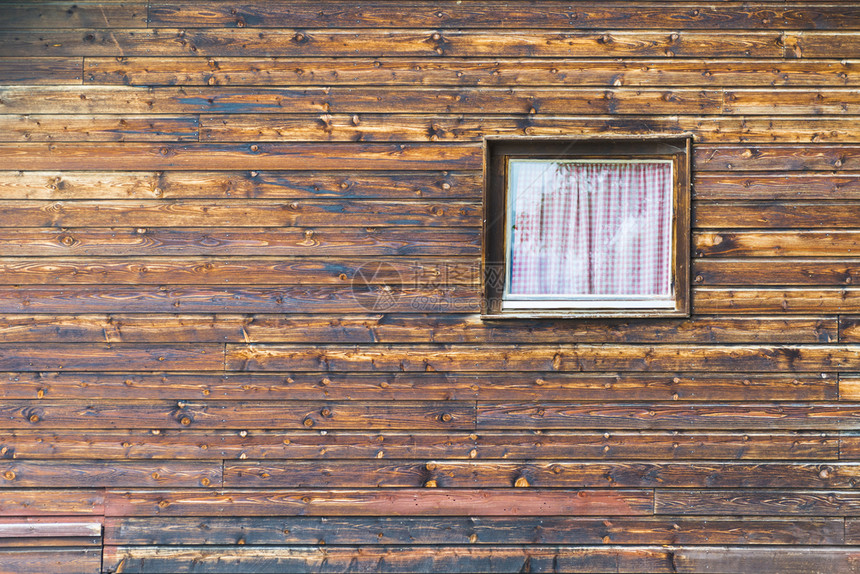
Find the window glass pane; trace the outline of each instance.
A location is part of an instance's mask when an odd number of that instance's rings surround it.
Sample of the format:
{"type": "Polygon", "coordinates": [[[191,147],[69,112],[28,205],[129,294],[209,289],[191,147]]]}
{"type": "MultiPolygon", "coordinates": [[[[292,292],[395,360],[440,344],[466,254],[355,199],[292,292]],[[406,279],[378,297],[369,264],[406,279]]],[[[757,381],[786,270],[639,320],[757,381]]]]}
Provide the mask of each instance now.
{"type": "Polygon", "coordinates": [[[663,298],[671,297],[672,197],[672,162],[663,160],[571,161],[510,159],[508,165],[509,214],[507,295],[515,299],[517,295],[546,296],[550,298],[614,299],[663,298]]]}

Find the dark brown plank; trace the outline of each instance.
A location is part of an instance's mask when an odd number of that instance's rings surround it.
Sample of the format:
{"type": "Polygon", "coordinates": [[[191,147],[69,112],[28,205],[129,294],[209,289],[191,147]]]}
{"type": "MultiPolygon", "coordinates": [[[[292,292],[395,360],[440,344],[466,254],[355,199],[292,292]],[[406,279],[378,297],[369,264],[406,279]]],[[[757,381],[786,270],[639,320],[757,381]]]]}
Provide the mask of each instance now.
{"type": "MultiPolygon", "coordinates": [[[[854,62],[846,60],[798,60],[646,59],[528,59],[386,58],[260,58],[215,56],[209,59],[134,57],[112,58],[88,57],[84,63],[84,84],[137,85],[234,86],[248,85],[273,86],[351,85],[460,86],[599,86],[610,87],[629,86],[726,87],[757,86],[855,86],[860,84],[860,75],[854,62]]],[[[80,83],[80,64],[75,83],[80,83]]],[[[493,26],[505,23],[498,17],[493,26]]]]}
{"type": "Polygon", "coordinates": [[[486,403],[478,402],[477,425],[478,429],[515,429],[525,427],[539,429],[743,429],[771,429],[848,430],[855,428],[860,411],[856,403],[834,404],[775,404],[771,403],[716,405],[651,404],[605,405],[598,404],[530,403],[486,403]]]}
{"type": "MultiPolygon", "coordinates": [[[[578,30],[550,31],[530,30],[528,34],[512,30],[455,30],[415,29],[370,30],[304,29],[197,28],[121,29],[88,28],[84,31],[56,29],[47,34],[40,31],[0,31],[0,56],[114,56],[205,56],[210,57],[251,56],[400,57],[610,58],[635,57],[657,58],[678,57],[782,58],[788,49],[782,45],[783,33],[776,31],[685,31],[663,30],[634,31],[616,30],[578,30]]],[[[817,38],[832,41],[832,36],[819,34],[817,38]]],[[[852,46],[844,57],[857,57],[850,53],[852,46]]]]}
{"type": "Polygon", "coordinates": [[[701,172],[708,171],[778,171],[855,170],[860,168],[860,145],[817,145],[813,146],[767,145],[724,145],[722,146],[694,146],[694,169],[701,172]]]}
{"type": "Polygon", "coordinates": [[[53,548],[49,549],[0,549],[0,571],[4,574],[43,574],[47,572],[62,572],[66,574],[97,574],[101,573],[102,557],[101,548],[53,548]]]}
{"type": "Polygon", "coordinates": [[[480,309],[480,297],[477,289],[469,286],[396,287],[357,284],[344,286],[229,287],[207,286],[172,287],[162,286],[76,286],[54,287],[0,287],[0,313],[181,313],[286,313],[301,312],[346,314],[384,311],[398,313],[464,312],[477,313],[480,309]]]}
{"type": "Polygon", "coordinates": [[[80,172],[64,172],[0,171],[0,199],[22,200],[117,199],[318,199],[322,198],[345,199],[459,199],[480,200],[481,176],[475,172],[351,172],[254,171],[80,172]]]}
{"type": "Polygon", "coordinates": [[[5,169],[36,170],[88,170],[109,168],[114,170],[229,169],[292,169],[339,170],[347,169],[364,170],[397,169],[401,170],[476,169],[481,165],[480,147],[475,145],[423,144],[344,143],[291,144],[287,143],[237,144],[175,144],[127,143],[30,143],[0,144],[0,161],[5,169]]]}
{"type": "Polygon", "coordinates": [[[459,547],[408,548],[362,547],[273,546],[265,547],[232,546],[226,547],[167,547],[114,546],[105,548],[105,564],[121,573],[201,572],[269,574],[273,573],[342,572],[354,569],[384,573],[491,572],[551,571],[560,572],[601,572],[613,569],[617,572],[645,572],[657,574],[672,572],[670,550],[658,547],[530,547],[526,548],[494,547],[467,548],[459,547]]]}
{"type": "Polygon", "coordinates": [[[35,489],[0,489],[0,516],[23,516],[27,517],[57,515],[61,516],[74,515],[104,515],[104,495],[102,490],[62,489],[39,490],[35,489]]]}
{"type": "MultiPolygon", "coordinates": [[[[238,460],[253,459],[328,460],[358,459],[545,460],[568,458],[599,460],[797,460],[827,461],[839,459],[839,438],[834,433],[709,431],[705,432],[657,431],[484,431],[473,433],[461,431],[371,432],[328,431],[325,435],[314,431],[156,430],[101,430],[70,431],[30,430],[9,431],[0,443],[0,455],[38,459],[201,459],[215,457],[238,460]]],[[[843,454],[858,453],[858,443],[852,436],[843,436],[843,454]]]]}
{"type": "Polygon", "coordinates": [[[692,267],[693,285],[743,285],[747,286],[760,285],[854,285],[860,278],[860,259],[796,259],[785,257],[776,258],[734,259],[695,259],[692,267]]]}
{"type": "Polygon", "coordinates": [[[669,371],[680,369],[706,371],[826,371],[855,366],[860,355],[860,348],[848,345],[766,347],[735,345],[718,346],[660,345],[574,345],[539,346],[487,344],[477,347],[465,345],[414,345],[407,347],[380,345],[329,346],[260,344],[256,345],[227,344],[226,369],[241,371],[380,371],[385,372],[420,371],[595,371],[618,370],[645,371],[669,371]]]}
{"type": "Polygon", "coordinates": [[[858,516],[860,512],[860,501],[856,492],[846,491],[837,491],[723,490],[658,490],[654,492],[656,514],[710,515],[714,514],[723,515],[797,516],[858,516]]]}
{"type": "Polygon", "coordinates": [[[860,520],[856,519],[845,519],[845,543],[848,544],[856,545],[860,539],[860,520]]]}
{"type": "Polygon", "coordinates": [[[860,252],[860,233],[853,230],[793,230],[789,231],[737,231],[701,232],[693,234],[693,248],[696,257],[851,257],[860,252]]]}
{"type": "Polygon", "coordinates": [[[306,228],[284,227],[263,229],[244,227],[220,228],[139,228],[116,227],[112,228],[27,229],[0,228],[0,249],[8,256],[121,256],[200,255],[283,256],[312,255],[319,256],[442,255],[478,255],[480,251],[480,230],[476,228],[373,228],[306,228]]]}
{"type": "Polygon", "coordinates": [[[22,57],[18,58],[0,58],[0,84],[54,85],[69,84],[75,85],[82,84],[83,58],[37,58],[22,57]]]}
{"type": "Polygon", "coordinates": [[[83,141],[96,142],[107,141],[194,142],[198,141],[198,119],[194,117],[113,116],[70,115],[0,115],[0,142],[22,142],[83,141]]]}
{"type": "Polygon", "coordinates": [[[817,289],[789,288],[754,288],[736,287],[732,288],[702,287],[694,290],[693,303],[694,313],[729,313],[752,314],[775,313],[856,313],[860,308],[857,290],[852,288],[821,288],[817,289]]]}
{"type": "MultiPolygon", "coordinates": [[[[483,88],[404,87],[397,90],[371,87],[253,87],[137,87],[88,85],[84,86],[7,86],[0,88],[0,112],[7,114],[115,114],[119,104],[124,114],[311,114],[316,126],[331,121],[327,116],[334,114],[346,114],[344,121],[356,114],[404,113],[409,114],[487,114],[566,115],[575,109],[579,115],[654,114],[719,114],[724,108],[724,90],[681,88],[574,88],[560,89],[487,87],[483,88]]],[[[798,90],[795,105],[812,112],[817,105],[814,91],[798,90]]],[[[832,96],[845,98],[847,107],[838,114],[850,114],[858,97],[856,90],[832,88],[836,93],[832,96]]],[[[246,165],[235,169],[254,169],[246,165]]],[[[290,169],[303,168],[287,164],[290,169]]],[[[409,169],[393,166],[389,169],[409,169]]],[[[766,114],[780,113],[777,109],[766,114]]]]}
{"type": "Polygon", "coordinates": [[[246,545],[357,544],[419,545],[460,544],[464,545],[517,544],[801,544],[843,544],[843,521],[839,519],[801,519],[789,521],[774,519],[745,519],[665,517],[655,518],[623,518],[543,517],[532,519],[515,517],[505,518],[359,517],[337,518],[295,517],[273,518],[262,517],[188,518],[175,517],[168,520],[161,518],[107,518],[105,522],[105,545],[199,545],[232,544],[241,539],[246,545]]]}
{"type": "Polygon", "coordinates": [[[839,326],[839,337],[841,341],[852,343],[860,342],[860,316],[846,316],[840,317],[839,326]]]}
{"type": "Polygon", "coordinates": [[[503,2],[485,1],[463,4],[448,0],[429,5],[419,2],[401,2],[396,9],[384,1],[364,2],[358,5],[346,2],[330,2],[323,6],[310,2],[287,2],[283,0],[264,2],[246,2],[239,6],[208,2],[201,5],[160,0],[152,3],[150,10],[151,25],[161,27],[284,27],[379,28],[394,27],[473,28],[569,28],[573,27],[638,29],[670,28],[675,29],[774,29],[821,30],[850,28],[860,26],[860,10],[851,3],[806,4],[793,2],[783,4],[723,2],[710,6],[671,2],[651,2],[634,5],[624,2],[578,2],[571,6],[542,1],[524,3],[512,6],[503,2]]]}
{"type": "Polygon", "coordinates": [[[235,200],[217,202],[189,199],[182,200],[146,201],[124,200],[98,201],[3,201],[0,216],[0,227],[107,227],[116,225],[145,227],[191,227],[208,226],[271,227],[317,226],[328,227],[406,226],[447,227],[475,226],[480,224],[481,206],[476,202],[447,201],[425,202],[404,201],[311,199],[285,202],[271,201],[235,200]]]}
{"type": "Polygon", "coordinates": [[[4,18],[0,20],[0,29],[69,29],[94,27],[105,28],[145,28],[147,24],[147,5],[143,2],[95,2],[47,1],[19,2],[3,3],[4,18]]]}
{"type": "Polygon", "coordinates": [[[480,268],[478,263],[470,259],[409,258],[381,259],[368,263],[367,259],[261,258],[196,258],[174,257],[162,259],[138,259],[103,257],[96,260],[85,258],[48,258],[29,259],[0,257],[0,285],[110,285],[117,284],[140,285],[211,285],[240,284],[252,278],[255,285],[388,285],[430,286],[435,285],[467,285],[476,286],[480,284],[480,268]]]}
{"type": "MultiPolygon", "coordinates": [[[[823,173],[809,174],[786,173],[782,174],[769,174],[702,173],[693,178],[694,198],[701,200],[756,200],[771,201],[788,200],[792,201],[827,200],[860,200],[860,183],[856,175],[835,175],[823,173]]],[[[798,120],[809,127],[820,125],[815,118],[798,120]]]]}
{"type": "MultiPolygon", "coordinates": [[[[85,462],[71,461],[10,461],[0,460],[0,488],[27,488],[142,487],[181,488],[216,487],[221,485],[221,461],[165,462],[154,464],[150,462],[113,461],[106,462],[89,460],[85,462]]],[[[38,534],[41,536],[57,534],[38,534]]]]}
{"type": "Polygon", "coordinates": [[[486,322],[473,315],[457,314],[365,314],[358,315],[187,315],[127,314],[105,315],[36,315],[32,314],[0,315],[0,337],[6,342],[44,342],[178,343],[185,342],[280,343],[336,342],[365,343],[563,343],[584,342],[617,343],[659,343],[670,339],[676,343],[836,343],[838,331],[836,317],[715,317],[701,316],[691,319],[572,321],[568,320],[486,322]]]}
{"type": "Polygon", "coordinates": [[[255,428],[307,430],[312,429],[389,429],[393,430],[472,429],[475,423],[475,402],[375,402],[316,402],[294,401],[290,402],[214,401],[208,402],[179,400],[165,401],[138,401],[86,403],[77,401],[51,402],[37,399],[29,400],[5,401],[0,407],[0,415],[7,429],[48,428],[76,429],[159,429],[166,428],[235,429],[255,428]]]}
{"type": "Polygon", "coordinates": [[[364,373],[218,374],[159,373],[155,374],[121,374],[41,372],[37,373],[11,372],[1,374],[0,397],[10,399],[46,398],[51,399],[125,399],[131,391],[136,399],[171,399],[178,396],[188,399],[283,400],[541,400],[565,401],[586,400],[615,401],[650,400],[739,401],[764,400],[832,400],[838,398],[836,376],[823,373],[810,374],[775,374],[757,375],[676,373],[643,375],[606,373],[585,375],[533,372],[520,372],[471,374],[391,373],[369,374],[364,373]]]}
{"type": "Polygon", "coordinates": [[[727,228],[808,228],[812,227],[833,228],[849,228],[856,227],[860,218],[860,203],[847,202],[710,202],[694,201],[692,227],[716,229],[727,228]]]}
{"type": "Polygon", "coordinates": [[[82,344],[66,343],[27,345],[7,344],[0,345],[0,369],[27,371],[52,370],[92,370],[107,371],[116,370],[118,365],[130,370],[216,370],[223,367],[223,347],[217,344],[171,345],[118,345],[99,343],[82,344]]]}
{"type": "Polygon", "coordinates": [[[831,57],[836,49],[841,56],[848,58],[857,57],[860,53],[860,47],[855,34],[842,32],[798,32],[785,34],[784,40],[787,57],[802,58],[824,58],[831,57]]]}
{"type": "Polygon", "coordinates": [[[860,477],[860,465],[856,463],[803,464],[787,463],[688,463],[570,462],[562,459],[544,463],[488,461],[471,462],[439,461],[335,461],[331,462],[269,461],[229,462],[224,469],[224,486],[230,488],[353,488],[357,485],[385,488],[417,488],[431,482],[441,488],[502,488],[506,487],[551,488],[853,488],[860,477]]]}
{"type": "Polygon", "coordinates": [[[278,490],[256,491],[244,490],[204,491],[177,490],[171,491],[109,490],[106,495],[105,516],[403,516],[491,516],[598,515],[605,516],[628,515],[651,515],[654,495],[650,491],[620,490],[454,489],[422,488],[391,491],[372,490],[278,490]]]}
{"type": "Polygon", "coordinates": [[[815,548],[809,547],[785,549],[768,548],[756,551],[748,548],[703,547],[701,548],[682,548],[673,553],[673,563],[678,573],[716,572],[727,573],[744,571],[765,574],[798,574],[840,572],[851,573],[860,571],[860,551],[852,548],[815,548]]]}

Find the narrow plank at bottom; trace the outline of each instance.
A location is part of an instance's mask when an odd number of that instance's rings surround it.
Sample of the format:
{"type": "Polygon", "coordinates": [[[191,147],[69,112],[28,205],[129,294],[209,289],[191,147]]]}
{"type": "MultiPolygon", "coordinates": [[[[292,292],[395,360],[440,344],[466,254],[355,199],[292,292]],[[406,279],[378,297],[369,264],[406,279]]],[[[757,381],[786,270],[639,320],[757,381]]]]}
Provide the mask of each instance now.
{"type": "Polygon", "coordinates": [[[28,548],[26,549],[6,549],[0,550],[0,574],[42,574],[51,573],[74,574],[98,574],[101,570],[101,548],[52,548],[48,549],[28,548]]]}

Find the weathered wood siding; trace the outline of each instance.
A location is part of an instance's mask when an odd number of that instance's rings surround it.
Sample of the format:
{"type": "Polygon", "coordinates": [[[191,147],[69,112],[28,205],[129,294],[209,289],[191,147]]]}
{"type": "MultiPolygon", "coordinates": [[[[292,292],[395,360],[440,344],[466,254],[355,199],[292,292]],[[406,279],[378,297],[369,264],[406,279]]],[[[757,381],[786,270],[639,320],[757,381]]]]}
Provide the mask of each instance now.
{"type": "Polygon", "coordinates": [[[637,572],[860,573],[860,9],[855,1],[423,1],[155,1],[3,2],[0,14],[0,572],[637,572]],[[483,322],[478,317],[483,135],[571,135],[693,132],[693,314],[689,319],[483,322]],[[356,270],[370,262],[382,273],[356,283],[356,270]]]}

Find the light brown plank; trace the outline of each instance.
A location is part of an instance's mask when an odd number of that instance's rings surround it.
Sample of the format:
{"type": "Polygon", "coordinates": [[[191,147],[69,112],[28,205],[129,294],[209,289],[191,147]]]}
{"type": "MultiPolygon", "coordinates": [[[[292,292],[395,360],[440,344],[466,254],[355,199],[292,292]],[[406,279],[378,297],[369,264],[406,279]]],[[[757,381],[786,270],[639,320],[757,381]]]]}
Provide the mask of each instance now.
{"type": "Polygon", "coordinates": [[[77,141],[100,142],[104,141],[131,142],[143,141],[158,142],[198,142],[198,121],[196,117],[109,116],[71,115],[0,115],[0,142],[30,142],[77,141]]]}
{"type": "Polygon", "coordinates": [[[57,515],[61,516],[74,515],[104,515],[104,495],[102,490],[85,489],[0,489],[0,516],[23,516],[27,517],[57,515]]]}
{"type": "Polygon", "coordinates": [[[175,345],[118,345],[99,343],[83,344],[65,343],[53,344],[0,344],[0,368],[7,370],[34,371],[47,370],[87,370],[108,371],[115,370],[119,364],[125,369],[154,371],[159,370],[216,370],[223,367],[223,346],[216,344],[175,345]]]}
{"type": "Polygon", "coordinates": [[[739,231],[699,232],[693,234],[693,248],[696,257],[851,257],[860,253],[860,233],[854,230],[807,230],[773,231],[739,231]]]}

